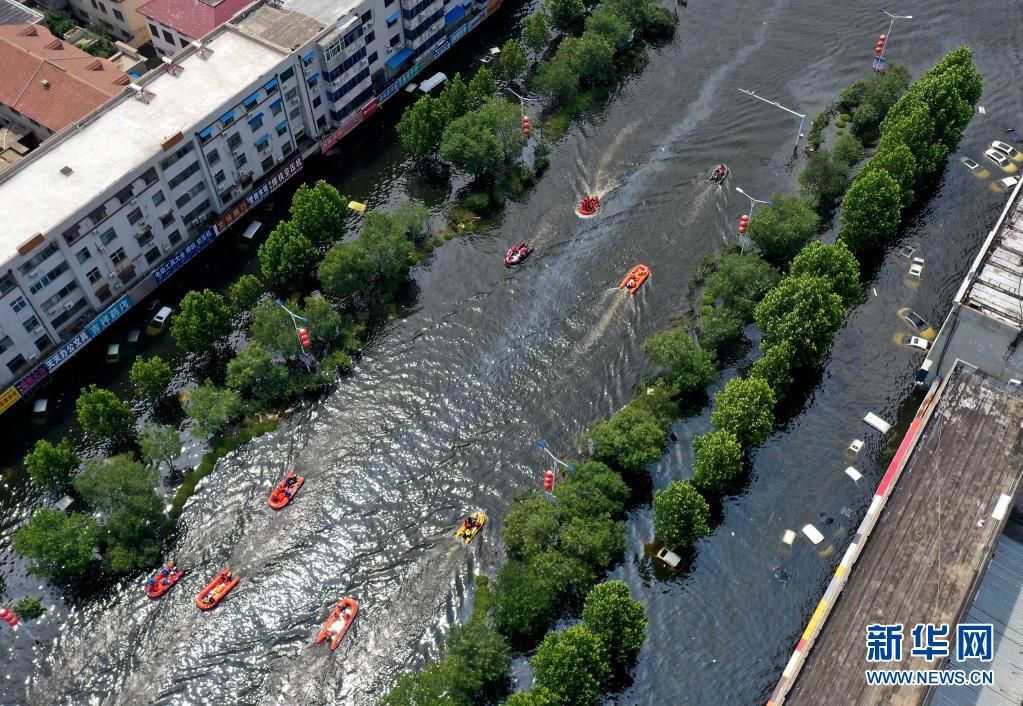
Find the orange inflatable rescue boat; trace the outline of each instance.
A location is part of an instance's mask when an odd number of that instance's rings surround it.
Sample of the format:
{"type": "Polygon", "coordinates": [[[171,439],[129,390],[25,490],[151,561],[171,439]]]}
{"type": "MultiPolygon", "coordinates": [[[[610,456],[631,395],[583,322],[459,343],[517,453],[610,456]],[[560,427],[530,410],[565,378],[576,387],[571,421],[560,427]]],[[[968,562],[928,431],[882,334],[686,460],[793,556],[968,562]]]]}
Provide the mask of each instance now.
{"type": "Polygon", "coordinates": [[[222,599],[240,582],[240,578],[233,575],[229,569],[225,569],[218,574],[200,593],[196,599],[196,605],[201,610],[209,610],[217,606],[222,599]]]}
{"type": "Polygon", "coordinates": [[[268,499],[268,505],[273,509],[278,510],[289,504],[304,482],[305,477],[300,477],[291,469],[275,488],[270,495],[268,499]]]}
{"type": "Polygon", "coordinates": [[[640,264],[635,266],[623,280],[619,287],[626,290],[634,295],[650,276],[650,269],[646,265],[640,264]]]}
{"type": "Polygon", "coordinates": [[[320,631],[316,641],[318,645],[329,637],[331,651],[335,650],[355,619],[359,609],[359,603],[353,598],[345,596],[337,605],[320,631]]]}

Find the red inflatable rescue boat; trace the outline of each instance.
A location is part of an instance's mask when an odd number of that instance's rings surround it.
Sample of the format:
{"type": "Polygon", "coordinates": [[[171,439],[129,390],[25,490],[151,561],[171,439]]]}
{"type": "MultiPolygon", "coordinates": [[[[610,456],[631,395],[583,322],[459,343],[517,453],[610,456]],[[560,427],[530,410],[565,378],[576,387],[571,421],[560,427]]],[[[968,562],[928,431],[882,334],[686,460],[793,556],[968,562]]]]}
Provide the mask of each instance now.
{"type": "Polygon", "coordinates": [[[320,631],[315,643],[319,644],[329,637],[331,650],[335,650],[356,618],[359,607],[358,601],[350,597],[345,597],[337,605],[320,631]]]}
{"type": "Polygon", "coordinates": [[[179,569],[173,563],[167,565],[153,575],[147,582],[145,588],[145,594],[152,599],[156,599],[161,597],[173,587],[184,574],[184,570],[179,569]]]}
{"type": "Polygon", "coordinates": [[[594,216],[599,208],[600,204],[600,198],[597,196],[592,196],[587,194],[582,200],[576,211],[577,216],[586,218],[594,216]]]}
{"type": "Polygon", "coordinates": [[[634,295],[650,276],[650,269],[646,265],[640,264],[633,268],[620,284],[619,287],[626,290],[634,295]]]}
{"type": "Polygon", "coordinates": [[[225,569],[218,574],[200,593],[196,598],[196,605],[201,610],[209,610],[217,606],[240,581],[239,577],[233,575],[229,569],[225,569]]]}
{"type": "Polygon", "coordinates": [[[293,471],[289,471],[275,488],[270,495],[268,499],[268,504],[270,508],[278,510],[289,504],[304,482],[305,477],[300,477],[293,471]]]}
{"type": "Polygon", "coordinates": [[[525,241],[519,245],[513,247],[508,250],[505,259],[505,263],[506,267],[511,267],[521,263],[536,249],[525,241]]]}

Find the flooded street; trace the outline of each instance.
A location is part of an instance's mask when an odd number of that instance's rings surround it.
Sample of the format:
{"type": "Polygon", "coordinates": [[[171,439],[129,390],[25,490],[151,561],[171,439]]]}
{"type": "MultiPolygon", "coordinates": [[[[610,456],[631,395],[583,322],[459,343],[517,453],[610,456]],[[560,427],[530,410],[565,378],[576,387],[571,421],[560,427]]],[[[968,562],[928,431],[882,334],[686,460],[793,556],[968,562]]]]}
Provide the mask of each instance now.
{"type": "MultiPolygon", "coordinates": [[[[158,603],[145,598],[139,581],[126,581],[89,603],[73,606],[54,644],[13,652],[0,691],[2,703],[73,704],[371,704],[399,673],[434,655],[448,625],[465,617],[472,573],[495,570],[500,520],[516,494],[538,486],[544,466],[535,438],[568,452],[587,425],[627,402],[650,370],[639,348],[644,338],[664,328],[683,306],[689,280],[704,256],[730,239],[747,202],[733,186],[760,197],[793,189],[804,160],[790,161],[798,120],[738,92],[750,88],[813,117],[849,82],[869,74],[872,43],[888,25],[874,9],[835,0],[691,1],[682,16],[674,42],[649,51],[649,64],[552,146],[550,170],[521,203],[510,202],[498,224],[444,245],[412,271],[419,291],[411,313],[387,325],[368,345],[352,374],[323,400],[225,458],[189,501],[171,557],[190,571],[178,588],[158,603]],[[331,606],[345,593],[359,597],[362,612],[347,642],[335,654],[310,643],[331,606]],[[218,610],[201,614],[192,602],[200,587],[226,565],[243,579],[218,610]],[[276,515],[265,504],[272,485],[292,462],[308,480],[294,503],[276,515]],[[478,506],[496,521],[469,550],[450,538],[460,515],[478,506]],[[501,261],[507,247],[528,237],[538,248],[524,267],[508,271],[501,261]],[[624,272],[642,261],[653,275],[635,298],[616,288],[624,272]],[[572,208],[587,191],[603,196],[601,216],[578,220],[572,208]],[[707,169],[722,161],[733,169],[729,188],[706,183],[707,169]]],[[[917,17],[898,25],[887,51],[916,77],[949,50],[967,43],[985,80],[984,115],[976,116],[942,181],[904,236],[927,262],[918,289],[905,282],[909,261],[892,251],[849,317],[798,413],[758,451],[746,493],[726,501],[723,522],[701,544],[691,571],[666,581],[654,576],[642,547],[653,535],[648,507],[630,514],[627,561],[614,571],[649,609],[649,636],[631,687],[614,699],[621,704],[749,704],[764,702],[866,505],[887,460],[886,441],[859,421],[868,410],[894,422],[912,391],[912,373],[923,357],[895,344],[899,308],[908,305],[937,327],[962,277],[1005,199],[956,161],[961,153],[976,158],[1022,115],[1016,75],[1023,6],[988,0],[951,4],[899,0],[896,11],[917,17]],[[814,521],[828,539],[818,547],[782,545],[781,534],[814,521]],[[845,449],[854,437],[868,441],[855,464],[865,477],[856,485],[845,474],[845,449]]],[[[360,128],[362,167],[313,167],[353,198],[380,209],[412,195],[440,213],[455,192],[423,181],[377,122],[360,128]]],[[[675,424],[679,441],[653,469],[655,488],[689,475],[689,441],[707,422],[698,416],[675,424]]],[[[10,528],[28,510],[6,497],[2,563],[8,595],[35,587],[9,549],[10,528]]]]}

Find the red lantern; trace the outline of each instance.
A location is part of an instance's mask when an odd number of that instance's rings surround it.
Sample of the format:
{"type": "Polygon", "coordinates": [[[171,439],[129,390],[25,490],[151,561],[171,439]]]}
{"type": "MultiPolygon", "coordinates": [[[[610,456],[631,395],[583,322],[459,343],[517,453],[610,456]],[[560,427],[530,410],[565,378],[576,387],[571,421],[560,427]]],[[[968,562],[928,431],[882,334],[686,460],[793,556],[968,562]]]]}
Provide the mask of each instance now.
{"type": "Polygon", "coordinates": [[[15,627],[20,622],[20,618],[12,611],[11,611],[6,608],[0,608],[0,618],[5,622],[12,627],[15,627]]]}
{"type": "Polygon", "coordinates": [[[552,469],[547,469],[544,473],[544,482],[543,486],[545,492],[550,492],[553,490],[554,482],[554,473],[552,469]]]}
{"type": "Polygon", "coordinates": [[[877,44],[875,48],[875,54],[879,55],[883,53],[886,43],[887,39],[887,35],[880,35],[877,44]]]}
{"type": "Polygon", "coordinates": [[[527,116],[522,116],[522,135],[529,138],[531,129],[530,118],[527,116]]]}
{"type": "Polygon", "coordinates": [[[750,215],[743,215],[740,219],[738,227],[738,234],[745,234],[747,230],[750,219],[750,215]]]}
{"type": "Polygon", "coordinates": [[[307,349],[312,346],[312,341],[307,329],[303,328],[298,328],[298,336],[301,343],[302,347],[307,349]]]}

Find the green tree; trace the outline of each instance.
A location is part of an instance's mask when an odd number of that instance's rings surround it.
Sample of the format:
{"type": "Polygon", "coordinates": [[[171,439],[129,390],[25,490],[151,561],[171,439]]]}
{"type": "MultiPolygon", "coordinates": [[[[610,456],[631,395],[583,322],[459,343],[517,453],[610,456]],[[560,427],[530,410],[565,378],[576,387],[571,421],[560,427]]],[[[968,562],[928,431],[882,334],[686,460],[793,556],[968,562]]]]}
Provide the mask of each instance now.
{"type": "Polygon", "coordinates": [[[921,184],[935,174],[945,163],[950,152],[948,147],[940,140],[935,119],[929,106],[916,95],[908,94],[901,99],[881,125],[882,137],[878,144],[878,148],[891,148],[903,143],[909,150],[913,157],[916,170],[916,183],[921,184]]]}
{"type": "Polygon", "coordinates": [[[915,195],[916,162],[908,146],[902,143],[897,143],[893,141],[886,141],[877,150],[861,171],[861,175],[872,170],[884,170],[898,184],[900,192],[900,204],[902,208],[906,208],[914,201],[915,195]]]}
{"type": "Polygon", "coordinates": [[[499,68],[501,76],[507,80],[513,80],[523,73],[526,67],[527,63],[526,57],[521,45],[518,40],[512,38],[507,40],[501,49],[499,57],[499,68]]]}
{"type": "Polygon", "coordinates": [[[260,247],[258,253],[262,275],[274,286],[295,289],[304,282],[317,259],[317,249],[296,225],[288,221],[281,221],[270,234],[267,239],[260,247]]]}
{"type": "Polygon", "coordinates": [[[706,501],[689,482],[677,481],[670,483],[664,490],[656,492],[654,500],[654,518],[653,522],[656,536],[671,550],[678,551],[689,548],[700,538],[710,533],[709,517],[710,511],[706,501]]]}
{"type": "Polygon", "coordinates": [[[516,150],[520,149],[524,143],[524,139],[521,133],[521,110],[519,106],[503,99],[494,99],[485,105],[480,112],[502,144],[506,157],[516,154],[516,150]]]}
{"type": "Polygon", "coordinates": [[[246,274],[230,285],[227,295],[227,301],[233,314],[239,314],[249,310],[256,305],[266,292],[264,285],[256,275],[246,274]]]}
{"type": "Polygon", "coordinates": [[[605,570],[622,559],[626,545],[626,534],[624,522],[612,520],[605,515],[595,517],[574,517],[568,520],[561,529],[558,548],[560,552],[578,559],[599,570],[605,570]]]}
{"type": "Polygon", "coordinates": [[[397,131],[403,148],[415,157],[420,158],[432,153],[439,147],[447,119],[441,104],[435,99],[430,96],[422,96],[411,106],[405,109],[397,125],[397,131]]]}
{"type": "Polygon", "coordinates": [[[604,657],[616,669],[626,668],[634,663],[646,639],[646,612],[643,604],[633,598],[627,584],[619,580],[611,580],[596,585],[586,597],[582,615],[582,625],[599,639],[604,657]]]}
{"type": "Polygon", "coordinates": [[[423,202],[415,200],[407,200],[398,205],[393,212],[388,215],[398,229],[409,239],[414,239],[422,234],[429,220],[430,212],[423,202]]]}
{"type": "Polygon", "coordinates": [[[706,278],[705,293],[736,313],[745,321],[752,320],[754,307],[779,280],[780,276],[772,266],[754,254],[730,254],[721,256],[716,270],[706,278]]]}
{"type": "Polygon", "coordinates": [[[582,0],[542,0],[541,7],[551,26],[560,32],[567,34],[577,34],[582,32],[586,9],[582,0]]]}
{"type": "Polygon", "coordinates": [[[98,541],[98,527],[93,519],[78,513],[67,514],[50,508],[40,508],[35,511],[28,523],[17,529],[13,535],[12,545],[17,553],[28,560],[27,564],[29,572],[35,576],[51,580],[64,580],[72,578],[84,572],[93,560],[93,551],[98,541]]]}
{"type": "Polygon", "coordinates": [[[377,276],[392,287],[405,280],[409,272],[414,245],[403,230],[401,225],[385,213],[369,212],[364,218],[364,226],[360,240],[366,247],[375,264],[377,276]]]}
{"type": "Polygon", "coordinates": [[[91,459],[85,465],[85,469],[75,478],[74,487],[90,505],[105,513],[110,513],[116,510],[133,507],[138,500],[155,494],[153,489],[157,480],[156,474],[124,453],[108,458],[91,459]]]}
{"type": "Polygon", "coordinates": [[[175,469],[174,462],[180,455],[182,450],[182,442],[176,429],[169,425],[148,425],[143,429],[139,442],[143,456],[158,466],[159,462],[165,462],[172,473],[175,469]]]}
{"type": "Polygon", "coordinates": [[[11,606],[11,610],[24,621],[35,620],[45,614],[45,609],[43,606],[41,598],[37,598],[25,596],[15,601],[11,606]]]}
{"type": "Polygon", "coordinates": [[[740,342],[743,336],[744,322],[738,313],[726,307],[717,307],[700,317],[700,343],[708,349],[720,354],[735,348],[740,342]]]}
{"type": "Polygon", "coordinates": [[[569,473],[568,477],[556,484],[553,493],[558,499],[557,507],[564,517],[587,517],[602,516],[617,517],[623,512],[630,493],[629,488],[622,479],[620,475],[604,464],[596,461],[587,461],[577,466],[576,470],[569,473]]]}
{"type": "Polygon", "coordinates": [[[841,297],[832,290],[830,282],[816,277],[799,276],[786,278],[764,298],[755,311],[756,322],[765,336],[761,348],[766,352],[773,346],[785,340],[791,345],[791,359],[794,367],[810,366],[817,363],[830,345],[845,316],[845,309],[841,297]]]}
{"type": "Polygon", "coordinates": [[[293,195],[290,210],[291,224],[315,246],[321,249],[325,248],[342,239],[345,233],[345,223],[348,212],[348,199],[341,195],[334,186],[322,180],[318,180],[314,185],[302,184],[293,195]]]}
{"type": "Polygon", "coordinates": [[[323,288],[329,295],[341,298],[353,295],[366,289],[367,284],[376,278],[376,265],[370,253],[363,243],[356,241],[347,243],[339,243],[330,249],[319,266],[318,277],[323,288]]]}
{"type": "Polygon", "coordinates": [[[504,562],[499,570],[495,585],[493,614],[496,627],[513,642],[521,643],[534,639],[543,634],[551,617],[556,609],[553,592],[559,599],[566,584],[558,585],[548,577],[539,575],[522,562],[514,560],[504,562]],[[537,600],[537,596],[544,596],[545,600],[537,600]]]}
{"type": "Polygon", "coordinates": [[[208,380],[191,391],[184,405],[185,413],[194,420],[194,429],[197,435],[204,437],[210,436],[236,417],[241,412],[241,405],[237,394],[232,390],[219,388],[208,380]]]}
{"type": "Polygon", "coordinates": [[[439,106],[439,111],[445,122],[449,122],[462,116],[473,110],[477,104],[477,97],[463,79],[460,73],[456,73],[453,78],[446,82],[438,98],[439,106]]]}
{"type": "Polygon", "coordinates": [[[861,174],[853,183],[842,203],[840,238],[860,259],[868,255],[876,257],[886,242],[894,236],[900,222],[901,196],[898,183],[883,169],[872,169],[861,174]]]}
{"type": "Polygon", "coordinates": [[[493,695],[500,692],[507,681],[511,663],[510,649],[506,640],[495,630],[480,620],[473,620],[466,624],[453,627],[445,642],[444,651],[444,661],[454,662],[458,667],[467,688],[464,696],[469,703],[480,695],[493,695]]]}
{"type": "Polygon", "coordinates": [[[535,52],[542,52],[549,46],[551,38],[550,31],[546,18],[541,12],[537,12],[528,16],[523,23],[522,36],[523,43],[535,52]]]}
{"type": "Polygon", "coordinates": [[[596,446],[596,455],[598,459],[616,461],[625,471],[640,472],[648,465],[660,459],[667,441],[667,431],[653,414],[638,407],[626,406],[613,416],[611,420],[597,423],[591,428],[590,435],[596,446]]]}
{"type": "Polygon", "coordinates": [[[833,245],[825,245],[817,240],[804,247],[791,263],[790,276],[797,277],[803,275],[822,278],[830,282],[833,291],[841,297],[846,307],[850,306],[859,298],[861,290],[859,279],[860,270],[858,261],[842,240],[833,245]]]}
{"type": "Polygon", "coordinates": [[[517,500],[505,518],[502,536],[508,556],[515,559],[528,560],[547,548],[556,544],[560,526],[560,509],[538,493],[532,493],[517,500]]]}
{"type": "Polygon", "coordinates": [[[513,693],[505,703],[505,706],[564,706],[560,696],[541,686],[534,686],[530,691],[513,693]]]}
{"type": "Polygon", "coordinates": [[[130,379],[136,395],[152,403],[163,397],[173,376],[173,372],[169,364],[157,354],[147,358],[141,356],[135,359],[129,374],[130,379]]]}
{"type": "Polygon", "coordinates": [[[863,146],[856,137],[848,133],[844,133],[837,137],[832,151],[834,158],[850,167],[856,164],[863,158],[864,150],[863,146]]]}
{"type": "Polygon", "coordinates": [[[755,213],[749,224],[749,236],[760,248],[766,260],[777,265],[785,265],[807,243],[816,235],[820,222],[819,217],[805,197],[794,194],[776,194],[772,197],[773,205],[765,205],[755,213]]]}
{"type": "Polygon", "coordinates": [[[715,408],[711,416],[712,421],[717,429],[731,432],[744,448],[751,449],[763,443],[770,434],[774,423],[773,411],[775,402],[775,396],[769,384],[760,378],[735,378],[729,381],[715,397],[715,408]]]}
{"type": "Polygon", "coordinates": [[[67,438],[62,438],[58,443],[54,444],[45,439],[38,440],[33,448],[24,458],[24,463],[27,473],[35,484],[41,489],[50,491],[61,490],[71,483],[74,473],[80,464],[80,460],[67,438]]]}
{"type": "Polygon", "coordinates": [[[626,20],[631,28],[641,31],[647,28],[655,7],[650,0],[604,0],[601,4],[601,8],[610,11],[626,20]]]}
{"type": "Polygon", "coordinates": [[[350,341],[345,340],[350,334],[350,330],[345,327],[342,317],[330,302],[324,298],[311,296],[304,299],[301,312],[309,320],[307,327],[313,340],[314,344],[321,343],[331,344],[341,342],[349,346],[355,345],[350,341]]]}
{"type": "Polygon", "coordinates": [[[470,110],[478,110],[491,101],[492,101],[497,93],[497,86],[492,73],[486,66],[480,68],[468,83],[468,89],[471,101],[470,106],[470,110]]]}
{"type": "Polygon", "coordinates": [[[615,65],[615,48],[611,42],[603,36],[594,32],[587,32],[577,39],[573,38],[566,39],[559,51],[565,46],[565,42],[571,42],[576,45],[577,56],[576,60],[580,75],[584,80],[588,79],[594,82],[608,83],[616,76],[615,65]]]}
{"type": "Polygon", "coordinates": [[[292,389],[290,383],[288,370],[285,366],[275,363],[271,352],[258,341],[251,341],[247,347],[239,351],[228,364],[226,374],[226,386],[234,391],[256,398],[266,405],[286,400],[292,389]]]}
{"type": "Polygon", "coordinates": [[[462,665],[453,661],[442,661],[428,666],[419,673],[407,673],[400,676],[392,689],[378,702],[377,706],[465,706],[469,703],[460,698],[463,692],[464,675],[460,671],[462,665]]]}
{"type": "Polygon", "coordinates": [[[111,391],[99,388],[92,383],[88,388],[82,391],[76,401],[76,414],[77,420],[87,436],[95,440],[123,442],[132,436],[135,418],[132,410],[111,391]]]}
{"type": "Polygon", "coordinates": [[[68,12],[61,10],[48,10],[43,13],[44,17],[44,22],[54,36],[61,38],[77,25],[74,19],[68,12]]]}
{"type": "Polygon", "coordinates": [[[540,66],[534,84],[538,91],[556,105],[562,105],[573,99],[578,93],[580,75],[579,70],[568,61],[566,57],[556,56],[540,66]]]}
{"type": "Polygon", "coordinates": [[[632,29],[626,19],[604,8],[598,8],[585,21],[586,30],[585,34],[593,33],[601,37],[611,44],[616,51],[620,51],[627,47],[632,37],[632,29]]]}
{"type": "Polygon", "coordinates": [[[203,352],[221,344],[231,332],[231,314],[221,295],[208,289],[190,291],[181,300],[179,313],[172,319],[171,331],[177,345],[189,352],[203,352]]]}
{"type": "Polygon", "coordinates": [[[441,157],[456,167],[476,177],[495,173],[503,165],[505,158],[504,146],[493,130],[492,124],[481,113],[470,113],[451,122],[445,130],[440,147],[441,157]]]}
{"type": "Polygon", "coordinates": [[[743,451],[736,436],[730,431],[722,429],[705,433],[694,438],[693,447],[695,456],[694,465],[693,486],[705,495],[722,495],[730,489],[742,472],[742,463],[743,451]]]}
{"type": "MultiPolygon", "coordinates": [[[[252,311],[252,321],[250,329],[253,339],[269,351],[280,356],[293,357],[298,353],[300,346],[292,319],[282,307],[269,300],[263,300],[252,311]]],[[[285,305],[293,311],[297,311],[299,307],[297,302],[293,300],[288,300],[285,305]]]]}
{"type": "Polygon", "coordinates": [[[792,383],[792,345],[787,341],[781,340],[770,346],[761,357],[750,366],[749,376],[762,379],[770,385],[775,395],[776,400],[780,400],[792,383]]]}
{"type": "Polygon", "coordinates": [[[688,333],[679,327],[655,335],[645,340],[642,345],[643,352],[656,364],[667,369],[669,381],[679,394],[687,394],[703,388],[717,378],[714,352],[696,347],[688,333]]]}
{"type": "Polygon", "coordinates": [[[826,148],[820,148],[809,156],[805,167],[798,177],[804,193],[813,201],[818,214],[828,218],[848,186],[849,165],[836,157],[826,148]]]}
{"type": "Polygon", "coordinates": [[[565,706],[597,706],[601,700],[601,688],[610,676],[609,664],[603,659],[601,640],[584,626],[574,626],[560,633],[552,632],[545,637],[531,662],[535,683],[547,689],[559,697],[565,706]]]}

